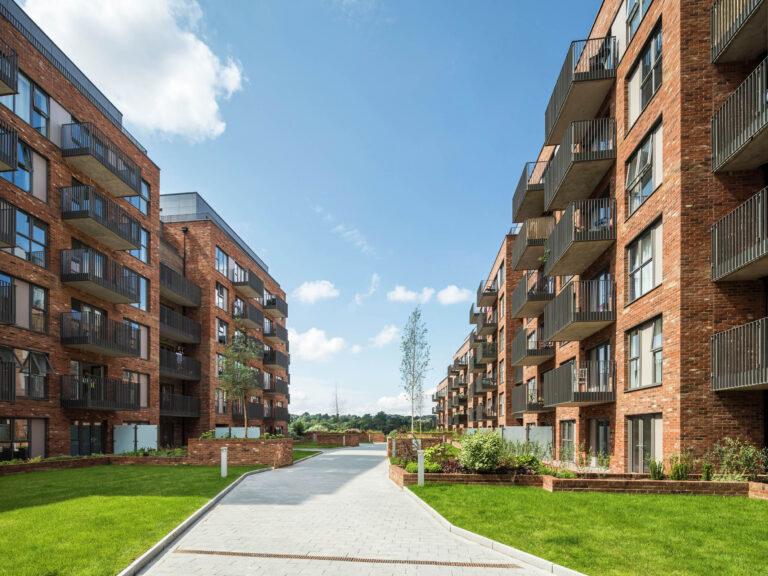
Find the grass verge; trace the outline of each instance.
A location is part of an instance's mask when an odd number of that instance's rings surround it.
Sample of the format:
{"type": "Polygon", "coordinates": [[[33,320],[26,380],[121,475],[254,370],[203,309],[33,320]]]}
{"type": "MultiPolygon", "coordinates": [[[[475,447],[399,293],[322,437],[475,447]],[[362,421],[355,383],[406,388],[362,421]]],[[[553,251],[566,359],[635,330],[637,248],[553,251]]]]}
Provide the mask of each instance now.
{"type": "Polygon", "coordinates": [[[320,452],[319,450],[311,450],[293,449],[293,461],[296,462],[302,460],[320,452]]]}

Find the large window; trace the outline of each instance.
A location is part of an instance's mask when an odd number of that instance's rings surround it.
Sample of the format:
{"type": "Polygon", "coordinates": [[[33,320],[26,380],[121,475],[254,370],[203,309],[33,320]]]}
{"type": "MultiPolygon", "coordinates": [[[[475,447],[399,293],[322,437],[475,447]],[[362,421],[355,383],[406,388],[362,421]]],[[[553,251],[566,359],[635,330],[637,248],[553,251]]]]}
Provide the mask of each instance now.
{"type": "Polygon", "coordinates": [[[149,256],[150,234],[144,227],[140,227],[139,233],[140,243],[140,247],[129,251],[130,254],[134,257],[145,263],[149,263],[149,256]]]}
{"type": "Polygon", "coordinates": [[[46,224],[36,219],[25,212],[16,209],[15,227],[16,227],[15,247],[2,249],[18,257],[22,258],[42,267],[46,267],[47,257],[48,228],[46,224]]]}
{"type": "Polygon", "coordinates": [[[226,392],[218,388],[215,391],[215,398],[216,414],[226,414],[227,408],[226,392]]]}
{"type": "Polygon", "coordinates": [[[17,166],[15,171],[0,172],[0,176],[9,182],[26,192],[31,194],[32,188],[32,179],[33,169],[32,150],[20,140],[17,145],[17,166]]]}
{"type": "Polygon", "coordinates": [[[653,0],[627,0],[627,38],[629,42],[632,39],[638,28],[649,7],[653,0]]]}
{"type": "Polygon", "coordinates": [[[628,250],[629,292],[629,300],[633,301],[653,289],[661,283],[663,266],[663,239],[662,224],[660,220],[629,245],[628,250]]]}
{"type": "Polygon", "coordinates": [[[663,135],[662,124],[655,127],[629,159],[626,166],[626,180],[625,185],[627,193],[629,212],[632,213],[638,209],[663,181],[663,135]]]}
{"type": "MultiPolygon", "coordinates": [[[[139,300],[131,305],[136,308],[145,311],[149,310],[149,279],[137,274],[137,285],[139,297],[139,300]]],[[[133,274],[133,271],[128,273],[133,274]]]]}
{"type": "Polygon", "coordinates": [[[663,329],[662,318],[660,317],[631,330],[628,334],[629,353],[628,376],[628,384],[630,389],[640,388],[662,384],[663,350],[663,329]]]}
{"type": "Polygon", "coordinates": [[[643,50],[636,65],[630,74],[627,85],[628,111],[628,126],[631,127],[657,91],[662,81],[662,31],[660,27],[652,35],[643,50]]]}
{"type": "Polygon", "coordinates": [[[218,318],[216,319],[217,325],[217,340],[219,344],[226,345],[228,338],[228,327],[227,323],[218,318]]]}
{"type": "Polygon", "coordinates": [[[0,103],[10,109],[23,120],[44,136],[49,137],[49,96],[38,86],[23,74],[19,72],[17,94],[0,97],[0,103]]]}
{"type": "Polygon", "coordinates": [[[142,180],[141,183],[139,195],[127,197],[126,200],[144,214],[148,214],[151,190],[149,185],[146,181],[142,180]]]}
{"type": "Polygon", "coordinates": [[[215,266],[217,271],[226,277],[228,275],[229,263],[229,256],[222,250],[217,245],[215,256],[215,266]]]}
{"type": "Polygon", "coordinates": [[[574,462],[574,444],[575,422],[572,420],[560,421],[560,449],[559,460],[562,462],[574,462]]]}
{"type": "Polygon", "coordinates": [[[527,396],[527,402],[533,404],[537,403],[539,398],[536,377],[530,379],[526,382],[527,396]]]}
{"type": "Polygon", "coordinates": [[[138,385],[139,393],[139,408],[147,408],[149,401],[149,375],[124,369],[122,379],[125,382],[136,384],[138,385]]]}
{"type": "Polygon", "coordinates": [[[0,460],[5,461],[16,459],[26,459],[30,457],[29,442],[29,421],[25,419],[0,418],[0,460]]]}
{"type": "Polygon", "coordinates": [[[139,349],[141,359],[149,359],[149,328],[128,318],[124,319],[124,324],[134,329],[133,332],[139,340],[137,344],[139,349]]]}
{"type": "Polygon", "coordinates": [[[215,303],[217,307],[223,310],[227,310],[228,302],[228,289],[221,284],[217,282],[215,289],[215,303]]]}
{"type": "Polygon", "coordinates": [[[46,289],[35,285],[30,285],[30,330],[37,332],[44,333],[47,331],[48,294],[46,289]]]}
{"type": "Polygon", "coordinates": [[[630,473],[647,473],[649,461],[658,461],[663,459],[663,420],[660,414],[635,416],[627,418],[627,425],[628,467],[630,473]]]}
{"type": "Polygon", "coordinates": [[[607,456],[611,451],[610,445],[611,443],[611,434],[609,421],[604,419],[589,419],[589,452],[591,456],[607,456]]]}

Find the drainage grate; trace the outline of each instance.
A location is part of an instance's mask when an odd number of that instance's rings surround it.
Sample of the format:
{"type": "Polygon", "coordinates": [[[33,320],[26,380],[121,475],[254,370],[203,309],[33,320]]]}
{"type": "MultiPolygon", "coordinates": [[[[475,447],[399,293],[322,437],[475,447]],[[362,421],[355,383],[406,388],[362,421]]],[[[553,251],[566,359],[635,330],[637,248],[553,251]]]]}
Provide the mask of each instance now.
{"type": "Polygon", "coordinates": [[[454,562],[431,560],[386,559],[378,558],[366,558],[343,556],[311,555],[299,554],[222,551],[187,549],[177,549],[173,552],[183,554],[240,557],[275,559],[308,560],[360,563],[383,564],[395,564],[452,567],[469,568],[512,569],[518,569],[518,565],[510,563],[488,563],[454,562]]]}

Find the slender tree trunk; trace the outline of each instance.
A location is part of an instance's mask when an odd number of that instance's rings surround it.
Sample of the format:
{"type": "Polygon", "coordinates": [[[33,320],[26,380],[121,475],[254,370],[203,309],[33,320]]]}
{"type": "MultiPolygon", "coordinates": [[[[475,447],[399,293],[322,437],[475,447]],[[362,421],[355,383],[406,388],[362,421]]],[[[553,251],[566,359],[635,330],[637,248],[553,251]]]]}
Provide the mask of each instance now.
{"type": "Polygon", "coordinates": [[[245,393],[243,393],[242,400],[241,400],[243,412],[244,424],[244,438],[248,439],[248,424],[247,407],[245,401],[245,393]]]}

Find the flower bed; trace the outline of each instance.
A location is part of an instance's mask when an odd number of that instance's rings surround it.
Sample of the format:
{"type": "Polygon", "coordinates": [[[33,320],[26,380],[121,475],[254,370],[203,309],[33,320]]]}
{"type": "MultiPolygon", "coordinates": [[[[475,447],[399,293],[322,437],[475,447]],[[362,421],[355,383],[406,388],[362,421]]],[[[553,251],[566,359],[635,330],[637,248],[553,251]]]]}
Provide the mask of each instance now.
{"type": "Polygon", "coordinates": [[[616,478],[558,478],[551,476],[543,476],[542,488],[547,491],[552,492],[570,491],[575,492],[599,492],[622,493],[715,495],[726,496],[747,496],[749,492],[749,482],[723,482],[692,480],[681,481],[667,480],[652,480],[645,478],[624,479],[616,478]]]}
{"type": "MultiPolygon", "coordinates": [[[[425,482],[460,484],[493,484],[527,486],[542,486],[542,477],[537,475],[505,473],[499,474],[479,474],[459,472],[460,473],[425,473],[425,482]]],[[[402,466],[390,465],[389,470],[389,478],[400,487],[416,485],[418,481],[418,473],[408,473],[402,466]]]]}

